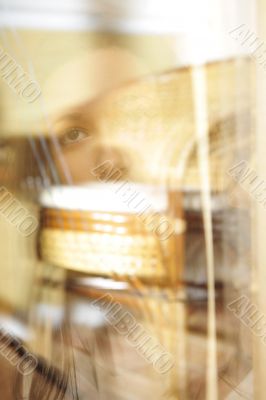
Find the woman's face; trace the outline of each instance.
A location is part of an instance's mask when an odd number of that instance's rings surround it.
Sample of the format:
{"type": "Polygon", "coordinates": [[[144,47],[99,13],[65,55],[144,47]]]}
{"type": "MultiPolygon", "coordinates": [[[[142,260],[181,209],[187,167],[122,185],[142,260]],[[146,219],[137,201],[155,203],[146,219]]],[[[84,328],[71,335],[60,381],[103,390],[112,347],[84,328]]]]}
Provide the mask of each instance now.
{"type": "Polygon", "coordinates": [[[50,141],[53,159],[61,181],[70,184],[82,184],[96,180],[92,170],[107,161],[111,161],[114,167],[122,171],[122,176],[127,168],[125,158],[122,153],[122,150],[108,143],[102,139],[96,124],[88,113],[82,112],[69,115],[59,120],[55,125],[56,135],[50,141]]]}

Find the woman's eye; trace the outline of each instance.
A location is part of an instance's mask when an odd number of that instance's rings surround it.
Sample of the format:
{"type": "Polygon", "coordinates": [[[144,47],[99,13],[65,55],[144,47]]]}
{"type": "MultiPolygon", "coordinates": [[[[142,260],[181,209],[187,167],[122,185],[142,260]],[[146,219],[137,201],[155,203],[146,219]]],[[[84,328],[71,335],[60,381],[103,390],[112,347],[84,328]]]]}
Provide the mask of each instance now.
{"type": "Polygon", "coordinates": [[[71,130],[65,133],[60,139],[60,143],[63,145],[73,144],[85,139],[85,138],[89,137],[88,133],[86,131],[79,129],[71,129],[71,130]]]}

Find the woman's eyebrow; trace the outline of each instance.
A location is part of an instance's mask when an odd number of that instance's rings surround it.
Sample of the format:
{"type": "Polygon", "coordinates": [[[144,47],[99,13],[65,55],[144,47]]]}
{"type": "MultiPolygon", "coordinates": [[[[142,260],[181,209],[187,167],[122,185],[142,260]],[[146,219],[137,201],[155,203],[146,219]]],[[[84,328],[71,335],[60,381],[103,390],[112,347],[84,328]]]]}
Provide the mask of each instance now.
{"type": "Polygon", "coordinates": [[[84,119],[84,114],[82,113],[77,113],[73,114],[67,114],[63,115],[56,120],[55,125],[60,123],[69,123],[75,121],[79,121],[84,119]]]}

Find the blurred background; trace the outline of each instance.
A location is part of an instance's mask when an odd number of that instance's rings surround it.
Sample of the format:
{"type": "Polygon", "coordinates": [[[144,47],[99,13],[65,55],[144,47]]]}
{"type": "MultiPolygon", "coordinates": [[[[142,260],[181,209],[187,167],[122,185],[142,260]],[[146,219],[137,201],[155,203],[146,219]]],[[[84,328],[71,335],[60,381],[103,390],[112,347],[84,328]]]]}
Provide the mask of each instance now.
{"type": "Polygon", "coordinates": [[[264,184],[264,66],[264,3],[253,0],[188,0],[184,2],[177,0],[69,0],[45,1],[0,0],[0,256],[0,320],[4,353],[0,347],[2,378],[1,395],[6,399],[84,399],[143,400],[150,394],[156,399],[263,399],[264,346],[251,329],[252,324],[243,323],[228,306],[244,296],[257,310],[249,317],[254,324],[264,309],[265,256],[263,247],[264,210],[252,194],[251,183],[264,184]],[[114,326],[120,321],[117,315],[112,324],[106,318],[106,310],[93,308],[93,303],[107,294],[112,297],[112,303],[120,306],[120,314],[129,313],[175,360],[174,366],[164,375],[136,351],[140,347],[125,339],[114,326]],[[37,367],[27,376],[19,371],[18,364],[23,355],[16,340],[37,358],[37,367]]]}

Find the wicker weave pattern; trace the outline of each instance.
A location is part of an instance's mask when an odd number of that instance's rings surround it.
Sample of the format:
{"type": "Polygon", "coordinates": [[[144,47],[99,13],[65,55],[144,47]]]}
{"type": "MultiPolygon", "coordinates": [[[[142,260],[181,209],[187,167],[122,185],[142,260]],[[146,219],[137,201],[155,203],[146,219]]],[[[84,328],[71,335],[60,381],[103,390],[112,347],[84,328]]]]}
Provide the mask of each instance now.
{"type": "Polygon", "coordinates": [[[152,275],[160,276],[164,275],[163,258],[155,238],[141,235],[129,236],[118,236],[111,234],[91,233],[71,230],[65,231],[57,229],[44,229],[41,234],[41,243],[42,255],[45,260],[53,264],[70,269],[82,271],[93,274],[104,275],[119,274],[126,275],[136,274],[144,277],[152,275]]]}
{"type": "MultiPolygon", "coordinates": [[[[68,269],[95,275],[110,276],[132,276],[142,278],[167,279],[170,269],[170,264],[176,262],[176,240],[183,238],[181,233],[172,235],[169,239],[163,241],[146,225],[136,216],[128,214],[122,214],[82,211],[76,211],[53,209],[43,209],[41,215],[40,251],[43,259],[51,264],[68,269]]],[[[154,223],[161,217],[156,214],[154,223]]],[[[180,265],[182,264],[180,255],[180,265]]]]}

